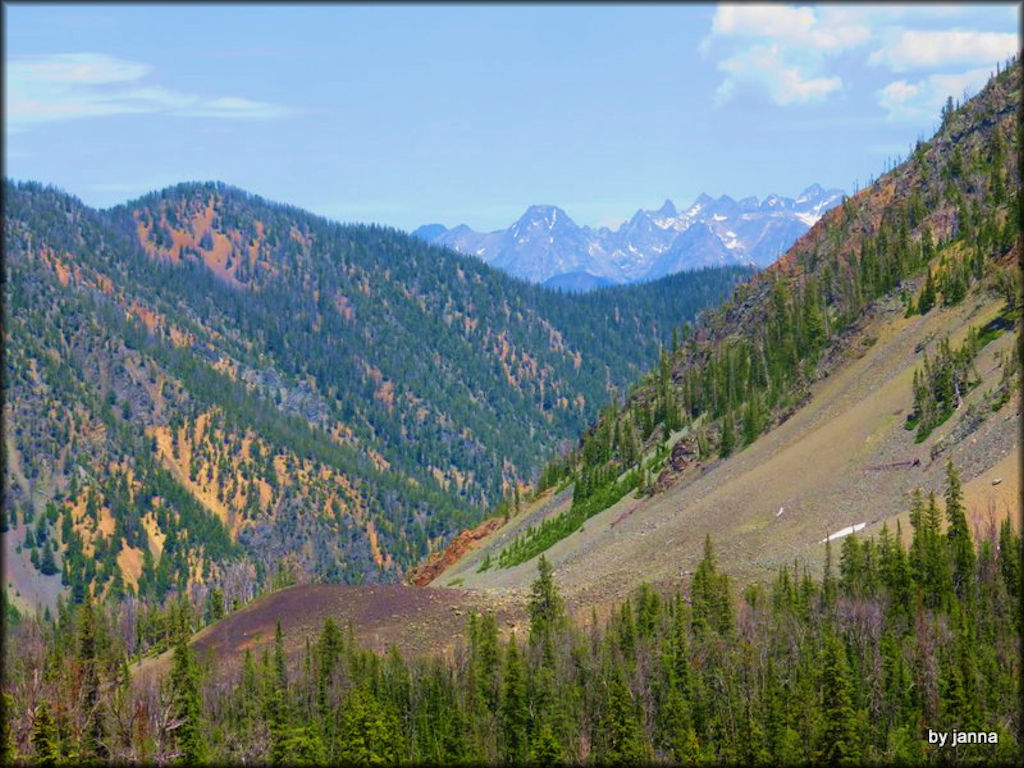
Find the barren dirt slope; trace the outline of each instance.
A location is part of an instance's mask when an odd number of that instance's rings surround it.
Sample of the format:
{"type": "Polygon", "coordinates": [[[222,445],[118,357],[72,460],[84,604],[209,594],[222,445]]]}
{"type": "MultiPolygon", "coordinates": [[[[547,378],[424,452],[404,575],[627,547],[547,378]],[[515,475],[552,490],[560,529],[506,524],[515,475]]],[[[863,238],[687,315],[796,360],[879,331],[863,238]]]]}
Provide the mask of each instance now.
{"type": "MultiPolygon", "coordinates": [[[[954,415],[919,445],[903,424],[913,405],[913,372],[946,334],[958,345],[971,324],[980,327],[999,314],[1003,302],[979,294],[955,308],[936,309],[925,316],[904,317],[898,301],[878,308],[849,347],[848,360],[813,388],[811,400],[787,421],[735,456],[685,475],[663,493],[640,500],[630,494],[545,553],[556,566],[556,578],[563,591],[578,604],[589,605],[620,599],[641,582],[678,582],[697,566],[706,533],[712,535],[723,570],[742,582],[772,578],[780,565],[797,559],[821,567],[826,534],[865,522],[861,536],[876,533],[886,519],[892,529],[898,516],[908,534],[907,503],[915,487],[942,492],[946,459],[951,458],[962,471],[970,517],[977,526],[1005,516],[1020,505],[1019,460],[1019,394],[965,435],[967,406],[997,384],[996,353],[1010,350],[1014,336],[1006,332],[982,350],[975,365],[983,380],[954,415]],[[919,459],[917,466],[885,466],[919,459]]],[[[436,587],[450,585],[523,594],[536,574],[535,559],[511,569],[476,570],[488,549],[493,557],[518,530],[568,506],[572,494],[565,492],[557,498],[544,497],[432,582],[436,587]]]]}
{"type": "MultiPolygon", "coordinates": [[[[282,589],[259,598],[242,609],[203,629],[192,638],[191,644],[201,659],[214,661],[220,677],[238,673],[246,649],[256,657],[273,646],[277,621],[281,623],[286,656],[294,663],[301,657],[307,640],[315,641],[329,617],[343,630],[351,627],[360,646],[384,655],[394,646],[407,658],[451,652],[464,631],[468,613],[494,613],[502,633],[518,632],[522,637],[528,622],[522,606],[512,599],[495,600],[493,595],[481,595],[469,590],[423,589],[402,584],[370,585],[304,584],[282,589]]],[[[145,687],[164,677],[171,665],[172,650],[147,658],[131,668],[137,684],[145,687]]]]}

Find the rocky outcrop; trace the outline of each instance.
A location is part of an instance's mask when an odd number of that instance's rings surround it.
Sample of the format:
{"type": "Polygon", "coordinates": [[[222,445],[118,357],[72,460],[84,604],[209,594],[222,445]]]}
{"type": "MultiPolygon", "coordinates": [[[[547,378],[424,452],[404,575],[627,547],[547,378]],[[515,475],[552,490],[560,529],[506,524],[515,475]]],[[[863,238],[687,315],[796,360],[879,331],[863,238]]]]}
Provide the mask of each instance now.
{"type": "Polygon", "coordinates": [[[425,586],[429,584],[451,565],[458,561],[480,541],[498,529],[504,522],[502,518],[496,517],[487,520],[472,529],[464,530],[458,534],[444,550],[432,554],[425,563],[409,571],[406,576],[407,583],[417,586],[425,586]]]}
{"type": "Polygon", "coordinates": [[[685,469],[691,465],[702,466],[698,460],[698,452],[694,442],[687,439],[681,439],[673,447],[667,466],[659,475],[654,485],[652,492],[656,494],[665,491],[685,469]]]}

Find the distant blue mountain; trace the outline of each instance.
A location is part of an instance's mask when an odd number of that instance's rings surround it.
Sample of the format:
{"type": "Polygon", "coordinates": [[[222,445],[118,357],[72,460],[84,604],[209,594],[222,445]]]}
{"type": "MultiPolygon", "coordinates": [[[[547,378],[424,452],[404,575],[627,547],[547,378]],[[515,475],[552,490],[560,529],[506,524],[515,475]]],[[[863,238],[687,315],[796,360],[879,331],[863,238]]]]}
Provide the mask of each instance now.
{"type": "Polygon", "coordinates": [[[435,223],[421,226],[412,232],[412,236],[416,237],[429,243],[434,241],[449,230],[444,225],[435,223]]]}
{"type": "Polygon", "coordinates": [[[640,210],[617,229],[579,227],[563,209],[550,205],[532,205],[509,229],[478,233],[464,224],[449,229],[437,223],[419,227],[413,234],[423,240],[452,248],[530,281],[569,290],[589,290],[600,284],[620,284],[658,278],[671,273],[717,265],[767,265],[775,261],[828,210],[842,201],[844,194],[840,189],[826,190],[814,183],[794,199],[771,194],[762,201],[750,196],[737,201],[725,194],[717,199],[702,193],[687,210],[678,211],[670,199],[657,210],[640,210]]]}
{"type": "Polygon", "coordinates": [[[544,281],[542,285],[547,288],[567,293],[578,293],[587,292],[600,287],[615,285],[614,281],[607,278],[594,275],[587,272],[581,271],[556,275],[544,281]]]}

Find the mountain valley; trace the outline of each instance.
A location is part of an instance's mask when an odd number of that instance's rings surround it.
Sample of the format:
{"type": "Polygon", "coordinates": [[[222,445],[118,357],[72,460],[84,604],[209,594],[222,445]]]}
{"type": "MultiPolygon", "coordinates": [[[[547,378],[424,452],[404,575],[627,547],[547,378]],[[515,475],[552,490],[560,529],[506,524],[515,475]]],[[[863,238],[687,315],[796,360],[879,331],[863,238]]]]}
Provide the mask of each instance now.
{"type": "Polygon", "coordinates": [[[534,205],[510,229],[486,234],[428,224],[411,235],[376,225],[340,225],[219,183],[184,183],[104,211],[40,184],[5,181],[4,617],[19,642],[3,692],[4,758],[307,764],[763,764],[1018,763],[1021,755],[1021,443],[1024,282],[1021,228],[1021,62],[1014,58],[975,97],[945,106],[937,132],[855,196],[810,186],[797,200],[700,198],[688,210],[641,211],[616,231],[578,227],[561,208],[534,205]],[[945,753],[925,738],[933,728],[984,735],[945,753]]]}
{"type": "Polygon", "coordinates": [[[703,271],[584,296],[565,296],[509,278],[479,262],[380,227],[344,227],[218,184],[185,184],[108,211],[96,211],[53,189],[8,183],[5,187],[5,242],[8,310],[5,408],[8,502],[6,552],[15,601],[24,609],[53,605],[62,585],[80,599],[85,589],[164,596],[170,589],[226,580],[244,601],[280,567],[296,576],[337,582],[392,581],[452,536],[525,489],[542,461],[594,417],[607,397],[650,364],[675,330],[721,299],[750,270],[703,271]]]}

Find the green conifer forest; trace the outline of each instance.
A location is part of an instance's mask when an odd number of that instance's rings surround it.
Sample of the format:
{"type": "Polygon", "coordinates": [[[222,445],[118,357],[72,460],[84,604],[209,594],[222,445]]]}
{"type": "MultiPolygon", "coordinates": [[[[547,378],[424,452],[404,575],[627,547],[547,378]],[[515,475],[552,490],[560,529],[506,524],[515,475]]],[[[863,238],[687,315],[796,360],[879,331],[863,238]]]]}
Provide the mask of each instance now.
{"type": "Polygon", "coordinates": [[[633,763],[854,764],[1011,762],[1020,758],[1021,540],[1007,521],[972,540],[965,526],[959,474],[950,463],[943,500],[919,495],[911,501],[911,544],[902,544],[903,532],[884,527],[876,538],[846,537],[829,547],[826,569],[819,579],[795,561],[768,583],[749,585],[740,596],[717,564],[714,543],[708,538],[703,559],[685,588],[663,593],[645,585],[604,619],[568,617],[552,568],[542,557],[528,603],[530,628],[520,636],[501,632],[493,614],[469,614],[462,641],[451,655],[405,658],[396,650],[383,656],[359,647],[351,631],[330,620],[304,638],[304,651],[286,657],[280,623],[271,643],[246,651],[240,668],[223,669],[213,658],[197,658],[187,640],[201,619],[186,606],[169,618],[174,636],[170,673],[156,691],[133,686],[123,604],[64,606],[54,621],[26,620],[11,628],[17,655],[9,657],[4,712],[4,749],[18,761],[42,764],[78,763],[86,760],[286,764],[633,763]],[[999,744],[961,744],[942,753],[924,737],[926,731],[982,731],[999,744]]]}

